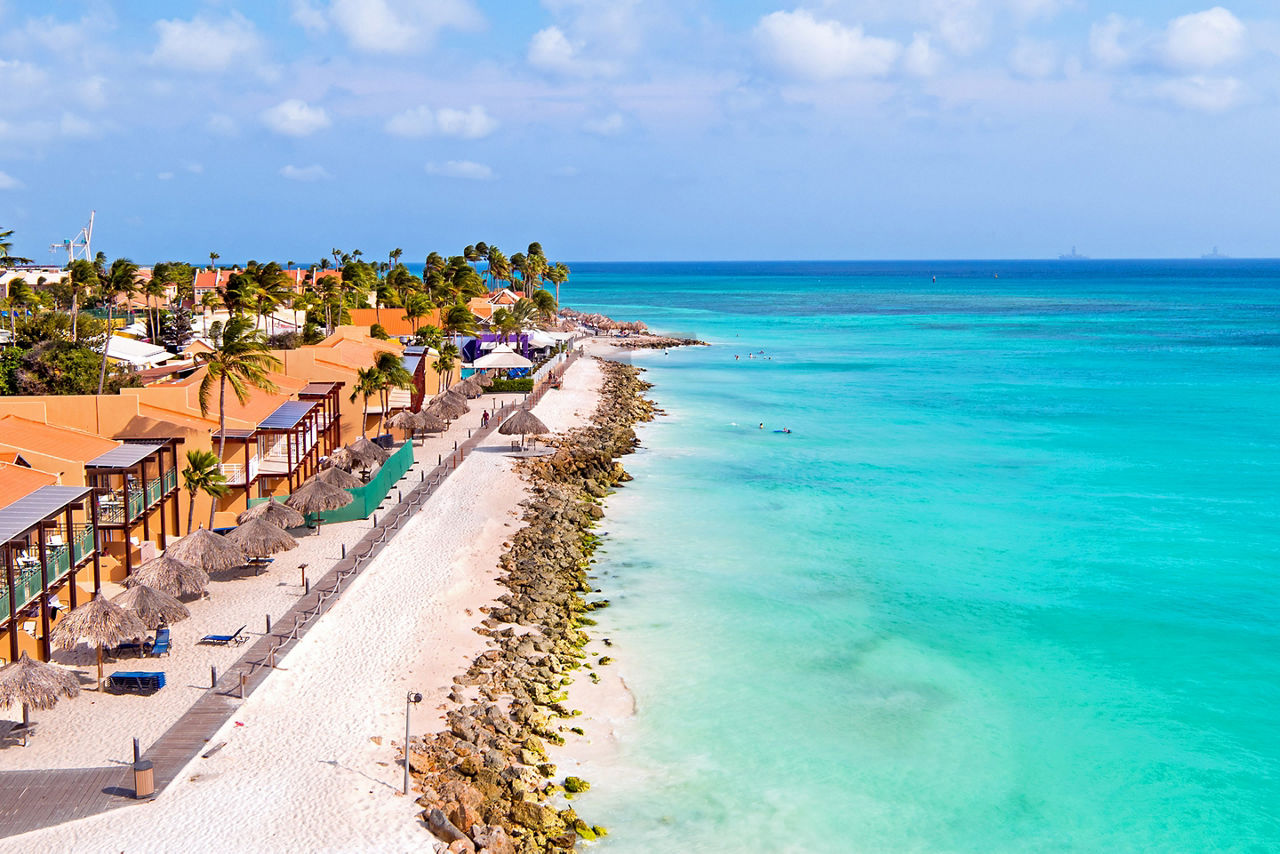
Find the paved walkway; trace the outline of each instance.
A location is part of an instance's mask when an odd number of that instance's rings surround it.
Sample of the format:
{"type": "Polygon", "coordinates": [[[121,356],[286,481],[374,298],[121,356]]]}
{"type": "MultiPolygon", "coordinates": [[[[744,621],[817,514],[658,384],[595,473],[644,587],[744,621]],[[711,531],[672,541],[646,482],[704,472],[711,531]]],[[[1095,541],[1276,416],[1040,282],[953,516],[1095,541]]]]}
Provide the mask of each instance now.
{"type": "MultiPolygon", "coordinates": [[[[153,763],[156,793],[163,791],[199,753],[220,748],[208,743],[239,706],[242,697],[248,697],[272,672],[276,664],[338,599],[350,580],[370,564],[404,523],[418,511],[451,472],[517,407],[510,403],[496,412],[488,427],[475,430],[455,453],[414,484],[408,475],[392,489],[397,504],[374,513],[375,527],[272,626],[272,631],[261,636],[211,688],[142,755],[153,763]]],[[[0,839],[137,803],[132,768],[127,764],[96,768],[8,772],[0,774],[0,839]]],[[[517,408],[532,409],[551,386],[551,381],[542,383],[517,408]]],[[[556,379],[579,358],[576,350],[553,372],[556,379]]]]}

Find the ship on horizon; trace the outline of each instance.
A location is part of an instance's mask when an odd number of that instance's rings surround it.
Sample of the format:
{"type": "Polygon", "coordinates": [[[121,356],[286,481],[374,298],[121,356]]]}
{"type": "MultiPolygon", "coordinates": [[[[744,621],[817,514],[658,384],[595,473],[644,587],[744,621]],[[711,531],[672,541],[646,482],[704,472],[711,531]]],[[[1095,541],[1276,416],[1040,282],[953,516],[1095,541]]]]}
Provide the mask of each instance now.
{"type": "Polygon", "coordinates": [[[1202,255],[1201,258],[1207,260],[1228,259],[1232,256],[1220,253],[1218,246],[1214,246],[1212,252],[1202,255]]]}
{"type": "Polygon", "coordinates": [[[1073,245],[1070,254],[1062,254],[1058,256],[1060,260],[1087,260],[1089,256],[1078,254],[1076,246],[1073,245]]]}

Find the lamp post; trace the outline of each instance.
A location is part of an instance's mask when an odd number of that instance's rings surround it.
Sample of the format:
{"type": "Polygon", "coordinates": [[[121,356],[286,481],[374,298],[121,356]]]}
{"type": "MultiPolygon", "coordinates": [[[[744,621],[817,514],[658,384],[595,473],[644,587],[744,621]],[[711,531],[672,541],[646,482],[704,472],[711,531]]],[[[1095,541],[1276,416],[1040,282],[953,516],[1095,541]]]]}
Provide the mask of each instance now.
{"type": "Polygon", "coordinates": [[[409,758],[410,724],[410,714],[412,705],[420,703],[422,699],[421,693],[409,691],[406,697],[406,710],[405,721],[406,725],[404,747],[404,764],[403,793],[406,797],[409,791],[410,781],[409,758]]]}

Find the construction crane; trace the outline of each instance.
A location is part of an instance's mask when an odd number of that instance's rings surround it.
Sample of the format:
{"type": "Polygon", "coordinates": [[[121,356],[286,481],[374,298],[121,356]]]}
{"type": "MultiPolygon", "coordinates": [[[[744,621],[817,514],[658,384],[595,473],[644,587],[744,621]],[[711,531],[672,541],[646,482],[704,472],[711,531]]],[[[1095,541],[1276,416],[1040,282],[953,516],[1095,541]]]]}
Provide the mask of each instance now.
{"type": "Polygon", "coordinates": [[[50,251],[54,253],[61,251],[66,251],[68,264],[80,257],[91,262],[93,261],[91,242],[96,211],[91,211],[87,226],[83,228],[72,238],[50,245],[50,251]]]}

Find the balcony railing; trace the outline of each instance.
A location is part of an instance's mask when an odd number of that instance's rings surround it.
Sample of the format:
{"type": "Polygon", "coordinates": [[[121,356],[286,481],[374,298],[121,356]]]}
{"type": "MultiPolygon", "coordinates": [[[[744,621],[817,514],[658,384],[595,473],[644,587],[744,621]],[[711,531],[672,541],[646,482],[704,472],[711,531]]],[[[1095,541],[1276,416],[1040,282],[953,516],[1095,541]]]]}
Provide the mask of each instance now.
{"type": "MultiPolygon", "coordinates": [[[[177,487],[177,472],[173,470],[166,470],[161,477],[148,480],[144,487],[132,486],[128,489],[128,513],[130,519],[137,519],[147,509],[158,504],[165,495],[177,487]]],[[[111,524],[120,524],[124,522],[125,506],[119,492],[102,495],[99,499],[101,521],[111,524]]]]}
{"type": "MultiPolygon", "coordinates": [[[[93,554],[94,538],[92,525],[75,525],[69,549],[66,544],[46,542],[46,571],[51,586],[70,572],[73,560],[76,565],[93,554]]],[[[44,585],[38,557],[31,556],[32,548],[26,554],[18,556],[15,561],[15,611],[24,608],[39,595],[44,585]]],[[[6,578],[0,581],[0,621],[8,619],[10,594],[6,578]]]]}
{"type": "Polygon", "coordinates": [[[235,486],[242,486],[255,480],[259,472],[259,459],[256,455],[249,459],[248,468],[248,481],[245,477],[245,464],[238,462],[225,462],[220,464],[220,468],[226,480],[227,484],[235,486]]]}

